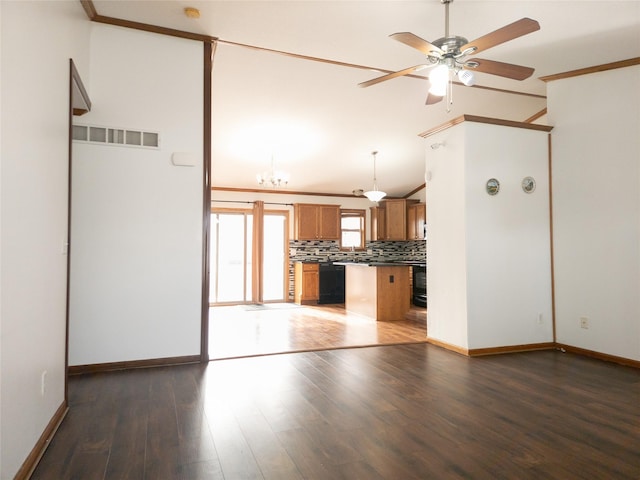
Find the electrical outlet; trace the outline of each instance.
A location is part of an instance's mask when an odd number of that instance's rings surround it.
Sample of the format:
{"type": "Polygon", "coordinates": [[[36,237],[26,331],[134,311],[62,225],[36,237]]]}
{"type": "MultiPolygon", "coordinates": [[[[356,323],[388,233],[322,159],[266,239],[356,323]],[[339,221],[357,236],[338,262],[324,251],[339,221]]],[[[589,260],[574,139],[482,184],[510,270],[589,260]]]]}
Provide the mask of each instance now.
{"type": "Polygon", "coordinates": [[[588,317],[580,317],[580,327],[584,329],[589,329],[589,321],[588,317]]]}
{"type": "Polygon", "coordinates": [[[539,312],[537,320],[538,325],[543,325],[544,321],[543,314],[539,312]]]}
{"type": "Polygon", "coordinates": [[[317,247],[315,250],[315,255],[319,255],[320,251],[319,247],[318,249],[317,247]]]}

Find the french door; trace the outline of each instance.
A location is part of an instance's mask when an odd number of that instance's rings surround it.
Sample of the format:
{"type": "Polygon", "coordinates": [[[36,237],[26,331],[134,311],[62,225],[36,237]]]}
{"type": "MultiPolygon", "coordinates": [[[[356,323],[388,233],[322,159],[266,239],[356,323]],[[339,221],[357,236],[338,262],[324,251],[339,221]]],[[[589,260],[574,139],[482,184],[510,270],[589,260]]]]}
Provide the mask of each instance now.
{"type": "Polygon", "coordinates": [[[210,304],[231,304],[256,302],[252,295],[255,285],[261,284],[263,302],[284,301],[288,296],[287,288],[288,280],[288,212],[278,211],[265,211],[263,218],[263,255],[256,255],[254,251],[261,246],[253,244],[253,210],[212,209],[211,217],[210,272],[210,304]],[[253,274],[253,260],[262,257],[262,275],[257,279],[253,274]]]}

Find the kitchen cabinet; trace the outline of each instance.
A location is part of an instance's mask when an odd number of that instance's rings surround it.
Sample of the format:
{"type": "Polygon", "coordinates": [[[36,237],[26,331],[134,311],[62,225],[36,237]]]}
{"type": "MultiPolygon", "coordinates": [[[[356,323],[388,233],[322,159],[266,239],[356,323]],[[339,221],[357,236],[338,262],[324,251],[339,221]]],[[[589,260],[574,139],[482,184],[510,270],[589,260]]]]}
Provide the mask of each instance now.
{"type": "Polygon", "coordinates": [[[296,262],[294,266],[294,302],[297,304],[317,304],[319,297],[319,265],[316,263],[310,263],[296,262]]]}
{"type": "Polygon", "coordinates": [[[391,200],[385,201],[386,231],[384,240],[406,240],[406,233],[407,229],[406,224],[406,220],[407,200],[403,199],[395,199],[391,200]]]}
{"type": "Polygon", "coordinates": [[[422,203],[416,203],[407,206],[407,240],[425,240],[424,232],[424,228],[426,217],[426,204],[422,203]]]}
{"type": "Polygon", "coordinates": [[[411,267],[407,266],[390,264],[377,266],[365,264],[346,264],[345,308],[347,311],[370,317],[378,321],[396,321],[403,320],[405,315],[410,309],[410,297],[406,294],[409,288],[409,274],[411,267]]]}
{"type": "Polygon", "coordinates": [[[294,239],[299,240],[340,240],[340,205],[306,204],[294,204],[294,239]]]}
{"type": "Polygon", "coordinates": [[[372,241],[379,240],[400,241],[407,240],[407,211],[408,205],[413,205],[414,200],[398,199],[391,199],[380,202],[380,205],[376,207],[370,207],[371,211],[371,237],[372,241]]]}
{"type": "Polygon", "coordinates": [[[371,240],[374,241],[380,240],[384,240],[386,226],[385,219],[385,210],[383,206],[376,206],[374,207],[370,207],[371,217],[371,240]]]}

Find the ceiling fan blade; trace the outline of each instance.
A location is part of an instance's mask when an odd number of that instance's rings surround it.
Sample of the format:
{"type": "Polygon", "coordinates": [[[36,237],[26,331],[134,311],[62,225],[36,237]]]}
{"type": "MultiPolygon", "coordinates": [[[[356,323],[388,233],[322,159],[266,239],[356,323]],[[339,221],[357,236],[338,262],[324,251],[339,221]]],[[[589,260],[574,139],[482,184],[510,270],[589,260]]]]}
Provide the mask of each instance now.
{"type": "Polygon", "coordinates": [[[426,55],[431,55],[435,54],[439,56],[444,53],[440,48],[417,36],[409,32],[401,32],[390,35],[391,38],[407,45],[416,49],[420,51],[426,55]]]}
{"type": "Polygon", "coordinates": [[[358,86],[363,88],[388,80],[401,76],[409,74],[415,71],[420,70],[427,67],[427,65],[418,65],[401,70],[387,74],[358,84],[358,86]]]}
{"type": "Polygon", "coordinates": [[[535,69],[530,67],[521,66],[513,64],[475,58],[467,61],[468,64],[477,63],[477,66],[465,66],[465,70],[480,72],[508,78],[516,80],[523,80],[529,78],[534,73],[535,69]]]}
{"type": "Polygon", "coordinates": [[[515,22],[498,29],[466,44],[460,47],[460,51],[464,51],[473,47],[476,49],[470,53],[477,53],[527,34],[531,33],[540,29],[540,24],[536,21],[525,17],[515,22]]]}
{"type": "Polygon", "coordinates": [[[427,96],[426,100],[425,105],[431,105],[439,102],[442,101],[443,97],[441,96],[436,96],[432,94],[428,93],[427,92],[427,96]]]}

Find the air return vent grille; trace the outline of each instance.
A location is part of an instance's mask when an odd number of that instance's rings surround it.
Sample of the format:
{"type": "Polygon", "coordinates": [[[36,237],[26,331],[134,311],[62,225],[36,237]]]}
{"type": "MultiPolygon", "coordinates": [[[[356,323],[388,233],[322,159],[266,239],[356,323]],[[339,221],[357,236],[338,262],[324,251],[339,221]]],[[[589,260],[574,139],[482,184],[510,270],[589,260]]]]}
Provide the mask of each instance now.
{"type": "Polygon", "coordinates": [[[148,148],[159,148],[159,133],[153,132],[89,125],[73,125],[73,139],[74,141],[98,144],[148,148]]]}

